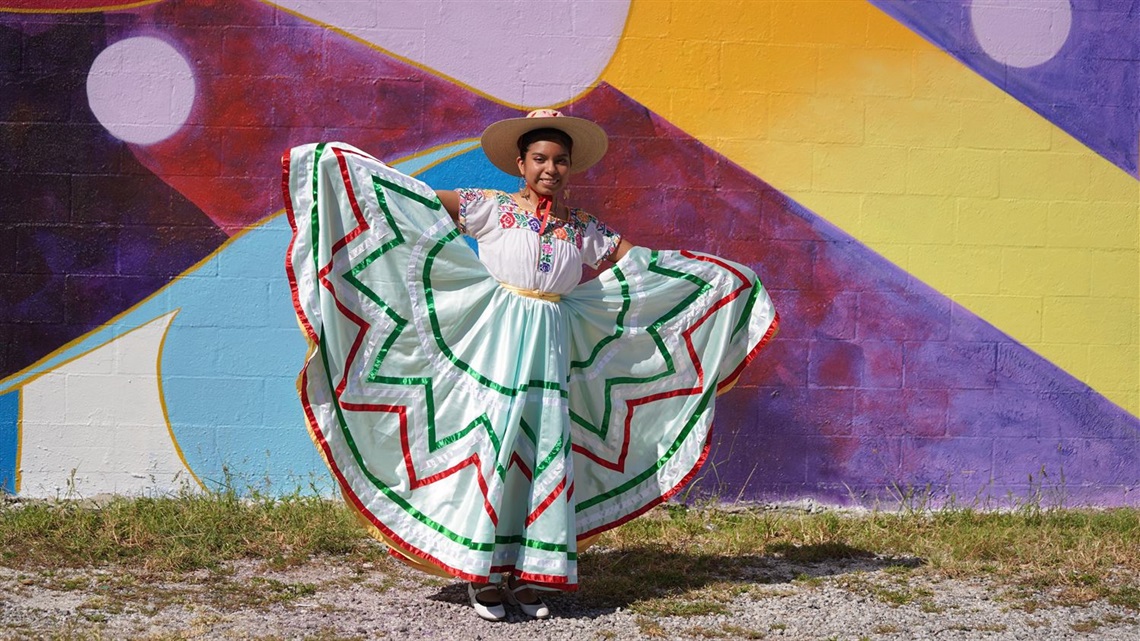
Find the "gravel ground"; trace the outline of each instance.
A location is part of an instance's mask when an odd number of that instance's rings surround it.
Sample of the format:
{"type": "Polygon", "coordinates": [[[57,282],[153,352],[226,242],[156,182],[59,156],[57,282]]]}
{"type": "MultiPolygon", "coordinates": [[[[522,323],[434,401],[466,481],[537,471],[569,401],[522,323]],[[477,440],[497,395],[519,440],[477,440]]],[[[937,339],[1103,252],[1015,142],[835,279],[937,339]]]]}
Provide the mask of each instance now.
{"type": "MultiPolygon", "coordinates": [[[[580,593],[549,596],[554,616],[546,621],[530,621],[513,611],[508,622],[492,623],[479,620],[467,605],[464,584],[430,578],[390,561],[376,567],[350,568],[333,560],[320,560],[278,572],[255,563],[242,563],[218,572],[181,575],[177,580],[102,570],[30,573],[0,568],[0,638],[111,639],[523,639],[561,640],[712,639],[1140,639],[1140,612],[1094,600],[1078,605],[1058,605],[1059,594],[1017,594],[1008,585],[976,579],[956,580],[941,578],[923,568],[901,571],[896,561],[862,559],[839,563],[801,565],[772,561],[762,582],[735,585],[716,602],[699,595],[692,598],[694,616],[669,616],[640,607],[597,607],[588,596],[590,578],[586,577],[580,593]]],[[[677,613],[686,602],[673,601],[677,613]]]]}

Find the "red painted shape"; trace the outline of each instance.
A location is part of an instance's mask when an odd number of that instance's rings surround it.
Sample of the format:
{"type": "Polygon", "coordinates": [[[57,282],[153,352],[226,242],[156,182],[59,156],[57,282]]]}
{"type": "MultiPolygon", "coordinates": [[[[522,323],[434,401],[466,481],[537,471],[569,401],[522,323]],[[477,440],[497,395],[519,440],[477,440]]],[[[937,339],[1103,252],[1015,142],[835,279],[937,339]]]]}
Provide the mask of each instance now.
{"type": "Polygon", "coordinates": [[[478,134],[493,121],[518,115],[518,111],[492,102],[453,83],[381,53],[366,44],[312,24],[263,2],[203,0],[138,7],[136,29],[160,28],[163,38],[185,54],[194,74],[196,97],[189,124],[165,140],[146,146],[129,146],[141,163],[199,207],[224,231],[232,235],[280,209],[275,192],[265,189],[276,173],[276,150],[316,141],[343,140],[382,155],[382,159],[395,159],[478,134]]]}

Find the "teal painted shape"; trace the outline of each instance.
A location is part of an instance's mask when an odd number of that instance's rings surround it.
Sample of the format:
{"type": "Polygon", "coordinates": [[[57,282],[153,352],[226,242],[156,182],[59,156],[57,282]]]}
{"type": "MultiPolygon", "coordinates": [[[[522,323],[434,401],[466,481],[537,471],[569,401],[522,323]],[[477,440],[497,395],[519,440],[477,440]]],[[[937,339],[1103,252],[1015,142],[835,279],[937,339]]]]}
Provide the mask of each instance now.
{"type": "Polygon", "coordinates": [[[0,491],[15,495],[15,485],[19,436],[19,403],[20,391],[16,390],[0,395],[0,491]]]}

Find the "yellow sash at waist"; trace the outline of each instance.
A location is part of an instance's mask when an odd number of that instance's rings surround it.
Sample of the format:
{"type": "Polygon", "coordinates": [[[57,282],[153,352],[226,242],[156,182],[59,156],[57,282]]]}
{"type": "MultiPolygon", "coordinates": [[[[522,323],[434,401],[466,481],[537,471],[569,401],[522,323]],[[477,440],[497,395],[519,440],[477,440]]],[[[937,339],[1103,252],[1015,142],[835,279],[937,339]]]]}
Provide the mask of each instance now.
{"type": "Polygon", "coordinates": [[[538,299],[550,302],[560,302],[562,296],[557,293],[531,289],[526,289],[500,282],[500,286],[509,291],[521,296],[538,299]]]}

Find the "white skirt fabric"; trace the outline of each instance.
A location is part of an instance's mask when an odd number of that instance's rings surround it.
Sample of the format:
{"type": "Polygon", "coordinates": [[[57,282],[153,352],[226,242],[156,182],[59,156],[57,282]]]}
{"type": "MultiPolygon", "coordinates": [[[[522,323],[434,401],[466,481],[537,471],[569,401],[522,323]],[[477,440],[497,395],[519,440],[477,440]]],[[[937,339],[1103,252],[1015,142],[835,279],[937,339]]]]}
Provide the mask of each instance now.
{"type": "Polygon", "coordinates": [[[750,268],[698,252],[633,250],[614,266],[555,302],[528,297],[502,287],[481,264],[428,187],[347,144],[329,143],[298,146],[285,155],[283,185],[293,236],[286,260],[297,316],[311,347],[297,384],[308,428],[344,495],[374,535],[388,544],[395,556],[422,569],[482,583],[508,576],[558,589],[575,589],[579,544],[642,513],[678,492],[696,473],[706,456],[716,394],[726,391],[776,330],[778,317],[766,292],[750,268]]]}

